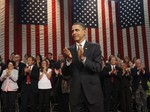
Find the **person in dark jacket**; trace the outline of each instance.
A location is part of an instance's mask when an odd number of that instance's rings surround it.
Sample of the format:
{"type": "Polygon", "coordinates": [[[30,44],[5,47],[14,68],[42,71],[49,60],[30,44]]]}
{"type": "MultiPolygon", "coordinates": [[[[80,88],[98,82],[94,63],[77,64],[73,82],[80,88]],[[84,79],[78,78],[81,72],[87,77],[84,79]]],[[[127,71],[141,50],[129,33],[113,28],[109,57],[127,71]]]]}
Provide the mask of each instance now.
{"type": "Polygon", "coordinates": [[[148,88],[147,82],[148,78],[147,72],[145,68],[143,67],[140,59],[136,59],[134,68],[131,69],[132,77],[133,77],[132,86],[135,97],[136,107],[137,111],[139,112],[143,111],[141,112],[147,112],[147,98],[146,91],[148,88]]]}
{"type": "Polygon", "coordinates": [[[131,104],[132,98],[132,93],[131,82],[132,78],[130,72],[129,68],[128,70],[127,67],[126,63],[122,63],[121,65],[122,71],[122,75],[120,81],[121,85],[120,83],[121,87],[120,85],[121,100],[121,103],[120,101],[121,105],[121,108],[122,112],[132,112],[132,108],[131,104]]]}

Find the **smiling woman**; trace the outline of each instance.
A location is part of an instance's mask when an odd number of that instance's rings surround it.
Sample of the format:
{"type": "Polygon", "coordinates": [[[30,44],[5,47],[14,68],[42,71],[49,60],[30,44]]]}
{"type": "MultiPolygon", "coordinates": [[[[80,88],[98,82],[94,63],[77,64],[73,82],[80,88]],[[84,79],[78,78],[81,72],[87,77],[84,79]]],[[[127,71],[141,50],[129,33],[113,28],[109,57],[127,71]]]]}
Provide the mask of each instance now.
{"type": "Polygon", "coordinates": [[[2,89],[2,95],[3,107],[3,111],[6,112],[11,112],[9,111],[14,112],[15,110],[15,101],[18,87],[17,83],[18,77],[18,70],[14,69],[15,63],[14,61],[9,61],[8,66],[9,67],[5,69],[2,74],[0,78],[1,81],[3,81],[1,89],[2,89]]]}

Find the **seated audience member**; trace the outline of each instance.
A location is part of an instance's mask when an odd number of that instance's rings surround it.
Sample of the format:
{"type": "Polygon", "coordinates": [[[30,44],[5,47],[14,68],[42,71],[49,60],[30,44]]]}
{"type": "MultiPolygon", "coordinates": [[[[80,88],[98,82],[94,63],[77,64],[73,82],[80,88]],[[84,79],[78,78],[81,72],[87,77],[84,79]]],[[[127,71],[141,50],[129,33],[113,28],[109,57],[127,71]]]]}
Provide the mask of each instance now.
{"type": "Polygon", "coordinates": [[[14,69],[15,65],[15,62],[13,61],[9,61],[8,63],[8,67],[4,70],[0,78],[1,81],[3,81],[1,89],[2,89],[2,94],[1,98],[2,96],[3,108],[3,112],[15,112],[15,101],[18,87],[17,83],[18,77],[18,70],[14,69]]]}
{"type": "Polygon", "coordinates": [[[22,84],[21,91],[21,103],[20,112],[28,112],[27,107],[28,103],[30,105],[31,111],[32,112],[37,112],[36,107],[37,103],[38,87],[39,73],[39,69],[38,67],[34,65],[35,61],[35,58],[31,56],[28,57],[28,61],[27,65],[24,70],[24,74],[23,74],[21,79],[22,79],[21,83],[22,82],[21,86],[22,84]]]}
{"type": "Polygon", "coordinates": [[[130,73],[130,69],[128,69],[126,63],[122,63],[121,66],[122,70],[122,74],[120,82],[121,83],[120,86],[121,84],[120,90],[121,96],[120,94],[121,98],[121,103],[120,101],[121,105],[121,108],[122,112],[132,112],[132,108],[131,104],[132,98],[132,93],[131,82],[132,78],[130,73]]]}
{"type": "Polygon", "coordinates": [[[42,63],[40,71],[39,82],[38,81],[39,96],[39,112],[50,112],[50,108],[49,107],[50,103],[50,99],[51,91],[52,87],[50,79],[52,75],[52,69],[48,68],[49,66],[48,62],[45,60],[43,60],[42,63]]]}
{"type": "Polygon", "coordinates": [[[146,69],[144,68],[142,64],[140,59],[136,59],[134,68],[131,69],[131,73],[133,78],[132,85],[133,91],[135,96],[136,110],[139,112],[147,112],[147,98],[146,91],[148,88],[147,81],[148,77],[146,69]]]}
{"type": "Polygon", "coordinates": [[[122,72],[121,68],[117,66],[117,58],[115,56],[111,56],[110,59],[110,64],[109,64],[106,66],[105,66],[103,70],[104,80],[103,91],[104,89],[103,93],[104,91],[104,106],[105,112],[107,112],[111,111],[111,108],[113,112],[117,112],[118,98],[120,87],[120,80],[122,73],[122,72]],[[111,102],[112,100],[112,104],[111,106],[111,102]]]}

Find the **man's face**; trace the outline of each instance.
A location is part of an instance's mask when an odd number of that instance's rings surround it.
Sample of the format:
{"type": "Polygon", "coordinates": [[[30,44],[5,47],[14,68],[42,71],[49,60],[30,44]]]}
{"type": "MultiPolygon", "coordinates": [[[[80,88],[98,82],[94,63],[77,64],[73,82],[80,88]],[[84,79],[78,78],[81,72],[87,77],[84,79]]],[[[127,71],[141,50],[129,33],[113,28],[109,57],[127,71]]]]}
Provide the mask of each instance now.
{"type": "Polygon", "coordinates": [[[72,36],[75,41],[79,43],[81,43],[85,38],[85,36],[86,30],[85,30],[79,25],[73,25],[72,28],[72,36]]]}
{"type": "Polygon", "coordinates": [[[111,65],[116,65],[117,63],[117,59],[114,57],[112,57],[111,60],[111,65]]]}
{"type": "Polygon", "coordinates": [[[15,63],[16,62],[20,61],[20,56],[19,55],[15,55],[14,58],[15,63]]]}
{"type": "Polygon", "coordinates": [[[135,66],[137,67],[141,67],[141,60],[139,59],[138,58],[135,62],[135,66]]]}
{"type": "Polygon", "coordinates": [[[31,66],[34,64],[34,59],[33,61],[31,57],[29,57],[28,60],[28,65],[31,66]]]}

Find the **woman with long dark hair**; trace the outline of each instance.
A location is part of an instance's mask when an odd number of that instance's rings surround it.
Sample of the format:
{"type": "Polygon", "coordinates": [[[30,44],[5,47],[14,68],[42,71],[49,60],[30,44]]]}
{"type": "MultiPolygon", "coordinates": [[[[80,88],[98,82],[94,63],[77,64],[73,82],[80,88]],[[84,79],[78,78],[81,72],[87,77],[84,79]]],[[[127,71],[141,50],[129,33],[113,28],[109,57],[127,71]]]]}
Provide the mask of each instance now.
{"type": "Polygon", "coordinates": [[[47,61],[45,60],[43,60],[42,63],[40,71],[39,82],[38,81],[39,95],[39,112],[49,112],[50,110],[49,111],[50,97],[52,87],[50,79],[52,74],[52,70],[50,69],[47,61]]]}

